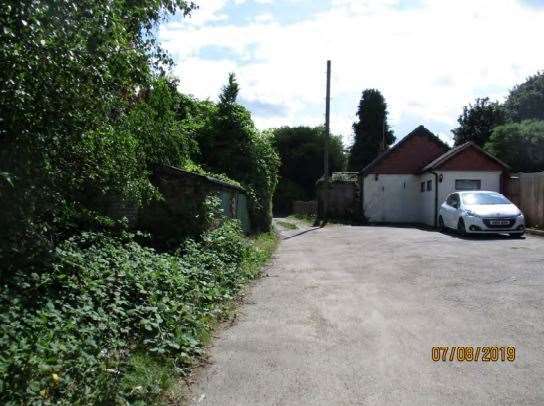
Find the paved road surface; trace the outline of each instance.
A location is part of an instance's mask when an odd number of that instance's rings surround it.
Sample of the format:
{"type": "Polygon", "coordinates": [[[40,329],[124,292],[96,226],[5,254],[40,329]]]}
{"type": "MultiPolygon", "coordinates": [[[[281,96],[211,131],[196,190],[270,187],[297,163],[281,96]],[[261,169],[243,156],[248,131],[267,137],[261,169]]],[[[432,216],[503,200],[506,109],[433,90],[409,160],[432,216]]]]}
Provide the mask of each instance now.
{"type": "Polygon", "coordinates": [[[530,236],[522,240],[482,238],[468,239],[410,228],[331,226],[321,229],[301,229],[282,232],[283,240],[272,262],[266,270],[269,276],[255,283],[235,325],[221,332],[211,351],[211,365],[202,371],[197,384],[193,386],[191,396],[195,405],[356,405],[405,404],[409,405],[544,404],[544,238],[530,236]],[[478,346],[516,346],[517,356],[515,362],[432,362],[431,347],[455,345],[478,346]]]}

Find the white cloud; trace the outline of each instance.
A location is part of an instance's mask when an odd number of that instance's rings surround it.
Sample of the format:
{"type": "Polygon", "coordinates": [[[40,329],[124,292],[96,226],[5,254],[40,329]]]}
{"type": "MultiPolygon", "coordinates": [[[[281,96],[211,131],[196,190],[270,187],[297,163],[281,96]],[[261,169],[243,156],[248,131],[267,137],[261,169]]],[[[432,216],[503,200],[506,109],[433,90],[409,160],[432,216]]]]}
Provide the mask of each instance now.
{"type": "Polygon", "coordinates": [[[227,15],[221,12],[228,2],[228,0],[206,0],[198,3],[198,9],[192,12],[190,16],[186,19],[186,23],[196,26],[202,26],[208,23],[216,21],[227,20],[227,15]]]}
{"type": "Polygon", "coordinates": [[[254,17],[254,21],[257,23],[266,23],[274,21],[274,18],[272,14],[270,13],[262,13],[264,14],[259,14],[254,17]]]}
{"type": "Polygon", "coordinates": [[[181,80],[183,91],[204,99],[208,98],[216,100],[221,89],[227,81],[228,76],[228,72],[232,72],[236,70],[236,64],[228,60],[204,60],[196,58],[188,58],[183,60],[178,66],[176,70],[176,76],[181,80]],[[200,78],[206,78],[202,81],[200,78]]]}
{"type": "MultiPolygon", "coordinates": [[[[287,106],[284,115],[272,118],[255,116],[257,124],[262,127],[285,125],[315,125],[323,122],[326,59],[333,60],[332,93],[332,127],[334,132],[343,134],[346,140],[350,139],[351,127],[361,90],[372,87],[380,89],[388,102],[391,122],[395,128],[425,124],[433,131],[433,123],[440,123],[439,135],[447,139],[448,133],[442,128],[452,128],[464,105],[481,96],[503,98],[512,86],[544,67],[544,53],[540,52],[544,29],[544,10],[525,7],[516,0],[493,1],[489,0],[425,1],[418,6],[397,8],[400,0],[373,1],[367,0],[332,0],[332,7],[327,11],[288,25],[282,25],[279,17],[273,20],[256,16],[251,23],[241,26],[231,24],[213,25],[173,22],[160,27],[160,38],[179,63],[175,73],[180,76],[183,89],[203,98],[215,98],[230,71],[235,71],[240,80],[242,98],[287,106]],[[227,48],[241,57],[214,61],[198,58],[198,50],[211,45],[227,48]],[[419,117],[421,122],[406,122],[419,117]]],[[[206,0],[210,5],[201,21],[215,21],[222,18],[222,8],[227,0],[206,0]]],[[[195,17],[203,10],[196,10],[195,17]]]]}

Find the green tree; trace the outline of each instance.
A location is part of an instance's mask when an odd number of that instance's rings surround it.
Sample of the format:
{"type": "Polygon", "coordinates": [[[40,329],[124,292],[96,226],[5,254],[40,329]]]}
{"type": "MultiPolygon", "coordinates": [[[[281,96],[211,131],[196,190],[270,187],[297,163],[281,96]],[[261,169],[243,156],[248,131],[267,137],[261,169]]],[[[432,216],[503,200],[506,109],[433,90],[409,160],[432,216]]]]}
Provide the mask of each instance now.
{"type": "Polygon", "coordinates": [[[277,169],[279,165],[278,157],[271,145],[270,135],[266,133],[261,133],[257,130],[247,109],[236,102],[239,89],[235,75],[230,73],[227,85],[223,88],[219,98],[220,102],[216,105],[209,106],[209,119],[205,121],[203,127],[197,132],[197,136],[200,153],[197,161],[208,171],[223,174],[238,181],[248,190],[250,197],[250,214],[254,231],[267,231],[271,225],[271,200],[277,181],[277,169]]]}
{"type": "Polygon", "coordinates": [[[239,90],[235,75],[231,73],[228,79],[228,84],[224,86],[219,96],[220,101],[210,112],[211,118],[199,136],[199,144],[202,163],[208,170],[221,173],[238,180],[246,176],[252,168],[254,158],[252,154],[252,139],[257,131],[248,110],[235,101],[239,90]]]}
{"type": "Polygon", "coordinates": [[[220,105],[224,107],[232,105],[235,103],[239,92],[239,86],[236,80],[235,74],[230,72],[228,79],[228,83],[224,87],[219,97],[220,105]]]}
{"type": "Polygon", "coordinates": [[[176,113],[181,95],[176,90],[177,82],[168,80],[164,76],[153,81],[149,89],[141,93],[139,102],[128,112],[120,127],[129,132],[138,140],[141,151],[141,157],[147,168],[151,170],[158,165],[169,165],[182,168],[186,166],[196,152],[197,148],[196,142],[191,138],[193,132],[187,126],[187,120],[181,120],[176,113]]]}
{"type": "Polygon", "coordinates": [[[519,123],[511,123],[496,127],[493,132],[489,140],[485,145],[486,150],[506,163],[511,166],[513,171],[529,172],[544,171],[544,121],[530,120],[526,120],[519,123]]]}
{"type": "Polygon", "coordinates": [[[0,221],[0,256],[4,263],[11,263],[6,257],[25,258],[43,252],[50,252],[63,229],[73,223],[73,217],[91,208],[85,200],[92,190],[118,193],[136,201],[152,193],[143,165],[138,136],[125,129],[121,125],[133,107],[141,102],[141,90],[150,88],[156,74],[171,62],[157,44],[152,33],[157,23],[167,14],[176,12],[189,13],[195,5],[182,0],[143,0],[135,2],[100,2],[85,0],[76,2],[40,0],[25,0],[8,3],[0,8],[0,79],[2,86],[0,93],[0,171],[8,174],[13,186],[0,186],[0,207],[4,208],[0,221]]]}
{"type": "MultiPolygon", "coordinates": [[[[323,174],[324,170],[323,166],[324,128],[320,127],[313,128],[307,127],[283,127],[274,130],[274,145],[280,157],[281,163],[279,175],[280,179],[274,198],[274,211],[279,214],[289,214],[292,209],[292,202],[296,200],[310,200],[315,198],[315,183],[323,174]]],[[[337,136],[332,136],[329,143],[329,163],[331,172],[343,170],[345,161],[342,140],[337,136]]]]}
{"type": "Polygon", "coordinates": [[[358,121],[353,124],[354,136],[354,142],[351,148],[348,166],[350,171],[360,171],[374,159],[378,156],[383,147],[387,148],[395,142],[395,137],[387,122],[387,105],[383,96],[379,90],[375,89],[367,89],[362,92],[362,96],[359,104],[357,113],[358,121]]]}
{"type": "Polygon", "coordinates": [[[540,72],[528,78],[524,83],[514,87],[511,91],[504,105],[510,120],[517,122],[524,120],[531,119],[544,120],[544,72],[540,72]]]}
{"type": "Polygon", "coordinates": [[[474,104],[470,104],[463,108],[463,112],[458,119],[459,126],[451,131],[454,133],[455,147],[469,141],[473,142],[482,147],[489,138],[494,127],[504,124],[506,122],[505,111],[497,102],[492,102],[487,98],[477,98],[474,104]]]}

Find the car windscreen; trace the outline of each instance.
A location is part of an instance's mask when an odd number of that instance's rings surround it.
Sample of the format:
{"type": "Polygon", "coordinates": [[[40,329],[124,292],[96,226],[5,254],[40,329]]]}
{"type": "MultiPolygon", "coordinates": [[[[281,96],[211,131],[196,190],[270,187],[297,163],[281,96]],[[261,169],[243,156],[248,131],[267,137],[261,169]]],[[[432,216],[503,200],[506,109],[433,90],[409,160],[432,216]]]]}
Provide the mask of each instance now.
{"type": "Polygon", "coordinates": [[[462,194],[462,200],[465,205],[489,205],[510,204],[510,202],[503,196],[499,194],[483,193],[468,193],[466,194],[462,194]]]}

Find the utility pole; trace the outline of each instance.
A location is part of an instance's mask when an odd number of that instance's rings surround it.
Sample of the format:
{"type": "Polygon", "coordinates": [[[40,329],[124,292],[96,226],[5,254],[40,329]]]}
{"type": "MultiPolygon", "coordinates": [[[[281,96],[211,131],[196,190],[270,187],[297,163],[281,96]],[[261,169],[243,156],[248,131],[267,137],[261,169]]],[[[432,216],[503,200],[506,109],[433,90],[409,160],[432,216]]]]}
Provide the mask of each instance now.
{"type": "Polygon", "coordinates": [[[326,92],[326,102],[325,125],[324,155],[324,187],[325,189],[323,195],[323,220],[322,227],[328,222],[329,180],[329,149],[330,127],[330,92],[331,70],[331,61],[327,59],[327,69],[326,92]]]}
{"type": "Polygon", "coordinates": [[[331,70],[331,62],[329,59],[327,62],[327,70],[326,93],[326,103],[325,126],[325,130],[324,153],[324,178],[327,182],[329,178],[329,149],[330,127],[330,92],[331,70]]]}
{"type": "Polygon", "coordinates": [[[331,69],[331,61],[327,59],[326,100],[325,125],[324,150],[324,170],[323,177],[318,182],[318,191],[317,195],[318,199],[317,216],[314,223],[314,226],[319,226],[323,227],[328,221],[328,211],[329,189],[329,153],[330,121],[330,91],[331,69]]]}

